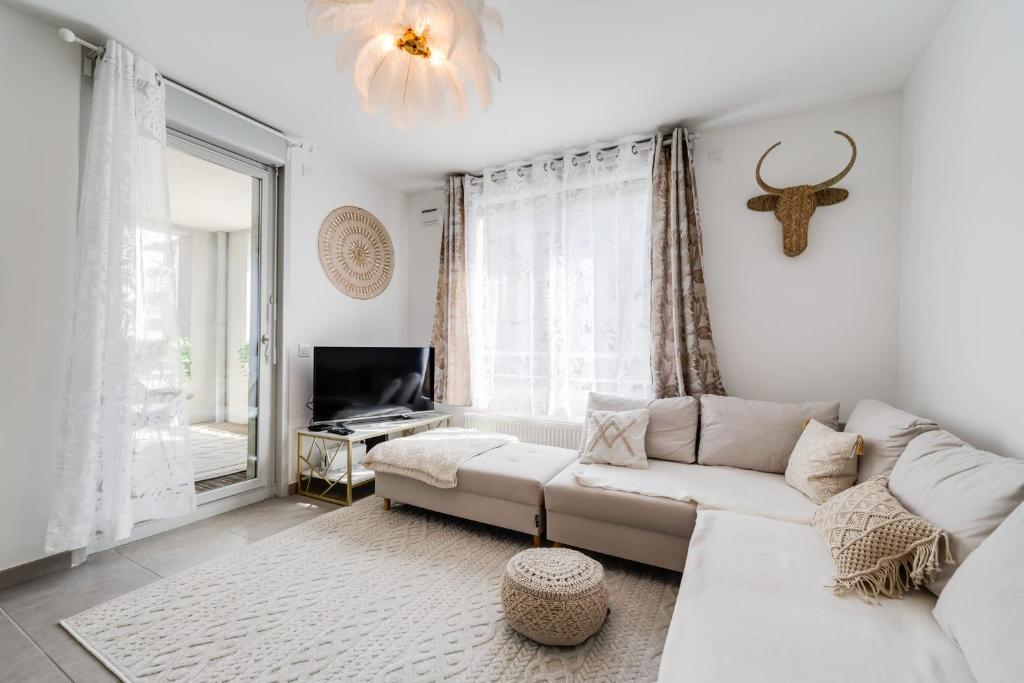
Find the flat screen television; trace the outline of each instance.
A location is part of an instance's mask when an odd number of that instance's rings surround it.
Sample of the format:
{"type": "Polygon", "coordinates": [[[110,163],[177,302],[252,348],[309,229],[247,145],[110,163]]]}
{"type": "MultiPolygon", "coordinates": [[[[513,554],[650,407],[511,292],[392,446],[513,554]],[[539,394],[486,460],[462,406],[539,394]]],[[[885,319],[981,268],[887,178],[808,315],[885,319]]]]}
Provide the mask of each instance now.
{"type": "Polygon", "coordinates": [[[313,355],[313,424],[343,423],[362,420],[396,418],[434,409],[434,349],[427,347],[315,347],[313,355]]]}

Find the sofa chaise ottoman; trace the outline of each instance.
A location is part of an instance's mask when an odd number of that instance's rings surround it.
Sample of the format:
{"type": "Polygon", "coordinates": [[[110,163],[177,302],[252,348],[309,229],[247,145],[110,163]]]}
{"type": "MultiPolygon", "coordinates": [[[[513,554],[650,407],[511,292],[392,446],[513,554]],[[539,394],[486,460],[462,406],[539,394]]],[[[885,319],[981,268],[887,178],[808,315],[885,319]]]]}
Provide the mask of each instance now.
{"type": "Polygon", "coordinates": [[[458,470],[456,487],[448,489],[434,487],[411,478],[391,473],[377,472],[375,494],[383,498],[387,508],[393,501],[533,535],[534,545],[540,545],[545,529],[544,486],[577,458],[576,451],[562,448],[521,442],[514,442],[482,453],[463,463],[458,470]]]}

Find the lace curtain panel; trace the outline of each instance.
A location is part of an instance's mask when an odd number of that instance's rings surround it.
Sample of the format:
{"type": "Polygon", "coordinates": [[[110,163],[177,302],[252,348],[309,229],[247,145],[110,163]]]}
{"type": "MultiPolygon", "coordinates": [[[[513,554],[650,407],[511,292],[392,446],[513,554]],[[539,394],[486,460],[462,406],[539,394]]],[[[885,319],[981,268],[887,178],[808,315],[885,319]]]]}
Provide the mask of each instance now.
{"type": "Polygon", "coordinates": [[[651,294],[650,221],[652,152],[649,145],[626,143],[612,150],[593,149],[581,154],[565,153],[565,162],[540,159],[527,166],[492,170],[467,183],[465,239],[472,403],[475,407],[510,413],[573,418],[582,416],[590,390],[640,397],[652,394],[650,308],[651,294]]]}
{"type": "Polygon", "coordinates": [[[140,521],[185,515],[195,508],[184,386],[179,347],[175,273],[171,247],[166,160],[164,85],[154,67],[111,40],[96,68],[78,220],[76,274],[67,388],[62,425],[63,436],[46,544],[49,553],[81,548],[98,539],[124,539],[140,521]]]}

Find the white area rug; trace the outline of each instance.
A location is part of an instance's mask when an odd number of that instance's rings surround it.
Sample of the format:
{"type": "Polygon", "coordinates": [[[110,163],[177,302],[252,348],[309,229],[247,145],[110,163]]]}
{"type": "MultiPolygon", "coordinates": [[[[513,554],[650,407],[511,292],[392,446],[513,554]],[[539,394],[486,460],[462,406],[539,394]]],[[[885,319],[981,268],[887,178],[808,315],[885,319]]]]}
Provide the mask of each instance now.
{"type": "Polygon", "coordinates": [[[601,557],[610,591],[611,613],[603,629],[582,645],[570,648],[543,647],[514,633],[504,622],[500,599],[501,574],[509,557],[529,546],[529,537],[404,506],[384,511],[378,498],[370,498],[266,539],[233,556],[208,562],[71,617],[61,624],[118,676],[127,681],[654,681],[677,593],[679,574],[601,557]]]}
{"type": "Polygon", "coordinates": [[[193,459],[194,479],[199,481],[246,470],[247,466],[248,437],[245,431],[233,430],[231,423],[200,423],[190,425],[190,440],[193,459]]]}

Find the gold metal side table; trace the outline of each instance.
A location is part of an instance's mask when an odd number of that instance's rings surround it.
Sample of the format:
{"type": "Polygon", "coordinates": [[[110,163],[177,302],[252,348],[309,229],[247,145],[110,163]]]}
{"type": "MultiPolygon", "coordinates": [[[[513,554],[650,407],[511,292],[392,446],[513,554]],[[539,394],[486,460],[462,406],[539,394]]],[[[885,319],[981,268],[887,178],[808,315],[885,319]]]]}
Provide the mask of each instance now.
{"type": "Polygon", "coordinates": [[[408,419],[355,425],[353,434],[343,435],[299,429],[296,433],[296,470],[298,494],[346,506],[352,504],[354,491],[374,481],[374,472],[353,461],[353,445],[377,437],[407,436],[419,429],[429,429],[444,426],[451,426],[452,415],[438,413],[430,413],[408,419]]]}

